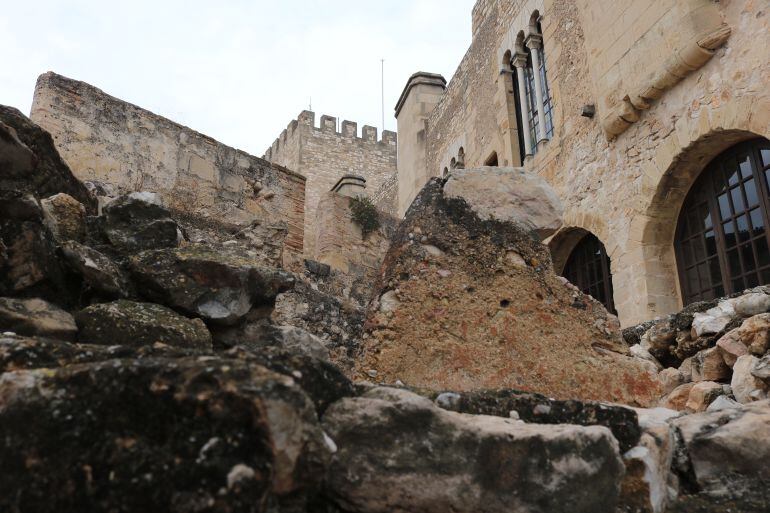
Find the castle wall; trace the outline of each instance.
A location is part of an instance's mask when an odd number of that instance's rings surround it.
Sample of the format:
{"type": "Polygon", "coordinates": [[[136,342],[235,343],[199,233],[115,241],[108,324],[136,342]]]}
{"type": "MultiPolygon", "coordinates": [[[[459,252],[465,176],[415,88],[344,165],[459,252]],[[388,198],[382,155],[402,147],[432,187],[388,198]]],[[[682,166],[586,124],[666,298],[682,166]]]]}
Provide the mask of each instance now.
{"type": "Polygon", "coordinates": [[[381,228],[364,236],[360,227],[352,219],[350,207],[351,198],[332,192],[327,192],[320,199],[318,209],[319,214],[317,226],[316,240],[317,260],[349,275],[352,279],[372,284],[375,280],[384,256],[389,247],[388,233],[392,230],[394,223],[390,217],[379,213],[381,228]]]}
{"type": "MultiPolygon", "coordinates": [[[[533,11],[541,13],[544,47],[552,96],[555,133],[524,166],[541,175],[553,185],[566,206],[565,231],[579,228],[592,232],[604,243],[611,258],[616,307],[624,325],[676,311],[681,304],[673,247],[674,227],[686,192],[709,160],[734,143],[759,135],[770,137],[770,48],[762,42],[770,31],[770,19],[764,2],[713,2],[706,0],[670,0],[595,2],[591,0],[506,2],[479,0],[474,21],[475,39],[427,123],[427,173],[437,177],[461,145],[465,153],[465,167],[481,166],[492,150],[501,155],[500,164],[518,164],[514,120],[503,96],[511,97],[511,75],[499,71],[520,30],[526,33],[533,11]],[[581,115],[584,105],[596,104],[596,114],[593,119],[581,115]],[[702,50],[712,42],[718,45],[713,57],[702,50]]],[[[570,237],[555,237],[551,243],[555,257],[562,258],[572,249],[561,244],[570,237]]]]}
{"type": "Polygon", "coordinates": [[[57,148],[76,176],[83,181],[94,181],[105,184],[117,194],[141,190],[159,192],[168,206],[176,210],[231,224],[246,225],[258,219],[268,222],[285,221],[288,226],[286,249],[288,253],[301,254],[303,249],[305,178],[297,174],[218,142],[211,138],[133,105],[113,97],[90,85],[47,72],[38,79],[30,118],[52,134],[57,148]]]}
{"type": "Polygon", "coordinates": [[[377,190],[396,173],[397,140],[395,132],[385,131],[378,140],[377,128],[364,126],[359,137],[357,124],[349,121],[341,122],[341,131],[337,131],[337,118],[321,115],[320,126],[315,126],[315,113],[305,110],[288,127],[265,153],[265,158],[301,174],[306,177],[305,233],[305,254],[312,258],[316,255],[315,241],[316,237],[319,201],[336,183],[345,174],[365,177],[367,194],[377,190]]]}

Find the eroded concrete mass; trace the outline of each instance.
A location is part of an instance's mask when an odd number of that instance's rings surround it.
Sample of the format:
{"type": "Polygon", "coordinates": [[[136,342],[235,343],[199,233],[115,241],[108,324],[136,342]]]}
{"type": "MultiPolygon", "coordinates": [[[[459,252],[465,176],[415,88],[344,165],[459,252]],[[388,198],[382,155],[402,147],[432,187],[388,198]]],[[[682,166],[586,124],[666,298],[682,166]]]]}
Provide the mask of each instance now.
{"type": "MultiPolygon", "coordinates": [[[[469,201],[459,196],[461,189],[446,195],[444,182],[435,178],[418,195],[394,238],[382,269],[376,297],[369,310],[363,349],[357,368],[360,378],[373,373],[379,380],[435,389],[467,390],[503,387],[533,391],[560,398],[592,399],[648,406],[660,395],[654,366],[631,356],[622,340],[617,319],[605,311],[604,307],[554,274],[548,250],[537,238],[538,228],[510,221],[517,209],[502,213],[512,196],[506,192],[489,191],[481,197],[469,186],[469,201]],[[483,203],[485,209],[507,219],[481,218],[475,205],[483,203]]],[[[553,212],[559,210],[541,193],[539,210],[546,225],[554,225],[553,212]]],[[[477,170],[480,175],[499,173],[499,170],[477,170]]]]}

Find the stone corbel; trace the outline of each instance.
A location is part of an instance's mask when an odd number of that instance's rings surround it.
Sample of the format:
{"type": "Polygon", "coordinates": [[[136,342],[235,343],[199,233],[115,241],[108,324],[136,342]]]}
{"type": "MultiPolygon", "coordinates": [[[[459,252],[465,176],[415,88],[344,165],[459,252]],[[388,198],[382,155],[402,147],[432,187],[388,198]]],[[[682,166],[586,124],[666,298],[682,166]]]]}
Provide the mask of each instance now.
{"type": "Polygon", "coordinates": [[[602,125],[608,139],[612,139],[625,131],[634,123],[640,119],[640,111],[649,109],[654,101],[662,97],[665,91],[672,88],[691,73],[705,65],[713,56],[718,48],[726,42],[731,33],[731,28],[727,24],[723,24],[715,30],[694,39],[683,48],[677,51],[665,61],[664,66],[649,76],[635,93],[624,95],[620,103],[602,118],[602,125]]]}

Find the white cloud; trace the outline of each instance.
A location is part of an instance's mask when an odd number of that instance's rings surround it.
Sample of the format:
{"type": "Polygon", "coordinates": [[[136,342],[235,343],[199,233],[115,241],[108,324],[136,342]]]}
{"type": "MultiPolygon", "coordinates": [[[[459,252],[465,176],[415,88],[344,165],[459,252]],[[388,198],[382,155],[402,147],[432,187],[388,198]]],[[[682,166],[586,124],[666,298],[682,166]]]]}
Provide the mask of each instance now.
{"type": "Polygon", "coordinates": [[[299,112],[308,106],[311,94],[316,115],[327,114],[379,127],[382,123],[380,101],[380,58],[386,59],[385,101],[386,127],[394,131],[393,107],[409,74],[419,70],[439,72],[450,78],[470,41],[470,16],[473,0],[396,0],[367,3],[350,0],[219,1],[181,0],[119,2],[88,0],[39,0],[35,2],[16,2],[0,10],[0,50],[3,56],[0,72],[0,102],[29,113],[35,80],[40,73],[50,70],[90,83],[118,97],[154,111],[258,156],[299,112]]]}

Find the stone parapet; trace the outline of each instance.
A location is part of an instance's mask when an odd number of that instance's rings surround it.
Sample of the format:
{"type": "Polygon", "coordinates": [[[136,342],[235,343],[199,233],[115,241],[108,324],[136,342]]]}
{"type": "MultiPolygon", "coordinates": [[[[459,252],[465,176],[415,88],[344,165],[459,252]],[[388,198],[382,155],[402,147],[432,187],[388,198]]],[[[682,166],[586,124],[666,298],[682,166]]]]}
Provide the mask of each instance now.
{"type": "Polygon", "coordinates": [[[201,217],[246,226],[259,220],[284,221],[288,225],[287,253],[302,253],[305,193],[305,178],[299,174],[237,149],[225,145],[205,135],[141,108],[111,96],[91,85],[50,72],[39,77],[34,96],[31,118],[53,136],[56,147],[77,178],[108,188],[116,195],[136,191],[151,191],[159,193],[168,207],[201,217]]]}

